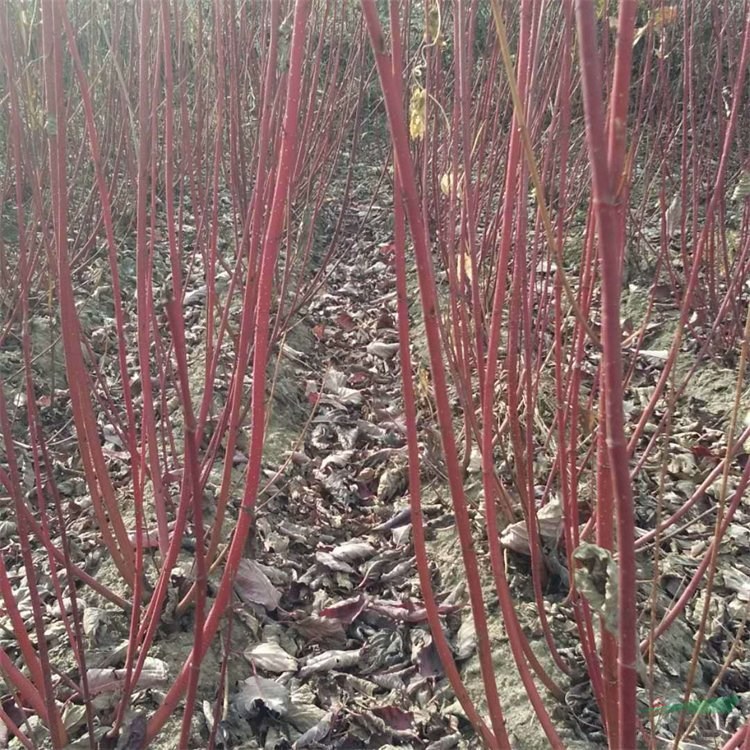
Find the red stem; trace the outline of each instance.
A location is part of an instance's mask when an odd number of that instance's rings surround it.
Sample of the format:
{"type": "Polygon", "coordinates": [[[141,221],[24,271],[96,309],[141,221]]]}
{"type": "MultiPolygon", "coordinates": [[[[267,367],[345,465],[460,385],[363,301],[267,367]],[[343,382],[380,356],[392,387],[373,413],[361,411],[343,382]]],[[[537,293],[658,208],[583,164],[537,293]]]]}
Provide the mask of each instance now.
{"type": "MultiPolygon", "coordinates": [[[[616,195],[618,174],[613,174],[611,167],[617,164],[617,153],[607,154],[604,115],[601,97],[602,85],[596,34],[595,10],[593,0],[576,0],[576,11],[586,130],[593,190],[593,203],[597,223],[602,283],[602,296],[603,396],[606,409],[606,438],[616,510],[618,561],[618,746],[624,748],[636,747],[637,628],[634,508],[624,424],[620,312],[621,264],[623,249],[623,236],[616,195]]],[[[633,2],[625,0],[621,4],[621,11],[618,26],[618,37],[622,40],[632,39],[633,2]]],[[[621,86],[628,84],[630,73],[628,68],[615,80],[615,97],[621,86]]],[[[617,123],[615,138],[623,138],[619,131],[627,125],[622,121],[617,123]]]]}
{"type": "Polygon", "coordinates": [[[253,510],[259,488],[265,432],[265,385],[269,343],[268,339],[273,277],[278,255],[286,204],[294,161],[301,89],[301,79],[306,25],[311,6],[311,0],[298,0],[295,6],[287,100],[281,142],[281,155],[268,226],[265,235],[255,315],[252,396],[252,412],[254,428],[252,432],[246,482],[238,520],[229,549],[225,569],[213,604],[207,616],[199,649],[194,648],[162,703],[148,723],[146,740],[150,742],[162,727],[176,706],[187,685],[191,671],[191,664],[202,660],[229,604],[233,585],[253,518],[253,510]]]}

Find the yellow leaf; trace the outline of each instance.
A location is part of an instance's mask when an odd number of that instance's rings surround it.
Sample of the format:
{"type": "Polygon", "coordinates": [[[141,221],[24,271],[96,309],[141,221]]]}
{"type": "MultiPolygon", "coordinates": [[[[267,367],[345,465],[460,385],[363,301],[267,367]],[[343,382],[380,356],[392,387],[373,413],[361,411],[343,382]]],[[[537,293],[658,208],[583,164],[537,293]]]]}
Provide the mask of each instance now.
{"type": "Polygon", "coordinates": [[[436,4],[431,6],[427,13],[425,32],[425,43],[441,46],[443,42],[441,31],[441,16],[439,6],[436,4]]]}
{"type": "Polygon", "coordinates": [[[750,196],[750,171],[744,170],[736,187],[733,193],[732,198],[734,201],[739,202],[744,200],[750,196]]]}
{"type": "MultiPolygon", "coordinates": [[[[632,46],[635,47],[649,29],[649,25],[648,23],[642,27],[638,28],[635,33],[632,46]]],[[[614,28],[616,29],[616,23],[614,28]]]]}
{"type": "Polygon", "coordinates": [[[456,183],[453,172],[447,172],[440,178],[440,188],[442,193],[447,196],[450,196],[455,184],[456,197],[461,199],[462,193],[462,177],[459,177],[458,182],[456,183]]]}
{"type": "Polygon", "coordinates": [[[659,30],[676,22],[678,15],[678,7],[674,5],[672,6],[664,6],[655,10],[650,14],[650,18],[655,30],[659,30]]]}
{"type": "Polygon", "coordinates": [[[463,275],[470,283],[473,278],[471,261],[469,256],[464,250],[457,258],[457,273],[460,278],[463,270],[463,275]]]}
{"type": "Polygon", "coordinates": [[[420,139],[424,137],[426,126],[426,90],[417,84],[413,88],[409,108],[410,115],[409,119],[410,135],[413,140],[420,139]]]}

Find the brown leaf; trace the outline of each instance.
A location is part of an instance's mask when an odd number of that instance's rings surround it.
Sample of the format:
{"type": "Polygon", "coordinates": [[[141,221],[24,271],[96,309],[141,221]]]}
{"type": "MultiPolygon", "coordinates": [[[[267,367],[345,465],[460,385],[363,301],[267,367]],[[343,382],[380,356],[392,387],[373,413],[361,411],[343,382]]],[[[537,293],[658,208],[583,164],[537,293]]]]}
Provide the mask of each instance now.
{"type": "Polygon", "coordinates": [[[331,646],[336,645],[343,645],[346,641],[346,636],[342,622],[336,619],[325,617],[319,617],[314,615],[303,619],[294,623],[293,627],[306,639],[308,643],[318,643],[331,646]]]}
{"type": "Polygon", "coordinates": [[[371,712],[379,717],[392,729],[399,731],[403,731],[411,729],[414,723],[414,714],[406,711],[395,705],[385,705],[387,706],[374,707],[371,712]]]}
{"type": "Polygon", "coordinates": [[[366,348],[368,353],[384,360],[391,360],[399,350],[399,343],[390,343],[375,341],[368,344],[366,348]]]}
{"type": "MultiPolygon", "coordinates": [[[[86,674],[89,688],[92,693],[100,693],[116,691],[120,690],[124,682],[126,675],[126,669],[111,669],[89,668],[86,674]]],[[[169,667],[167,663],[154,657],[145,657],[144,666],[135,686],[139,689],[143,689],[162,686],[167,683],[169,676],[169,667]]]]}
{"type": "Polygon", "coordinates": [[[119,746],[119,750],[140,750],[145,746],[146,732],[146,716],[138,712],[131,721],[121,741],[123,743],[119,746]]]}
{"type": "Polygon", "coordinates": [[[337,559],[330,553],[319,549],[315,554],[315,559],[319,564],[332,571],[346,573],[354,573],[355,571],[352,567],[343,561],[337,559]]]}
{"type": "Polygon", "coordinates": [[[235,591],[242,601],[262,605],[267,611],[272,611],[277,608],[282,595],[273,585],[266,574],[255,561],[245,558],[240,561],[234,584],[235,591]]]}
{"type": "MultiPolygon", "coordinates": [[[[556,543],[562,530],[562,510],[559,497],[553,496],[547,504],[537,511],[537,520],[539,533],[542,538],[556,543]]],[[[529,539],[527,526],[525,521],[521,521],[508,525],[501,534],[501,544],[505,547],[521,554],[530,555],[529,539]]]]}
{"type": "Polygon", "coordinates": [[[313,327],[313,333],[318,340],[318,341],[322,341],[325,337],[325,325],[319,324],[313,327]]]}
{"type": "MultiPolygon", "coordinates": [[[[397,601],[381,599],[372,599],[368,606],[368,609],[395,620],[399,620],[411,623],[416,623],[425,622],[427,618],[426,610],[422,604],[413,602],[407,599],[401,601],[397,601]]],[[[438,612],[441,614],[446,614],[460,610],[462,605],[438,605],[438,612]]]]}
{"type": "Polygon", "coordinates": [[[352,623],[362,612],[366,605],[367,599],[363,594],[359,596],[344,600],[323,609],[318,613],[322,617],[333,618],[347,625],[352,623]]]}
{"type": "Polygon", "coordinates": [[[346,386],[347,376],[342,372],[335,370],[330,370],[325,375],[322,386],[324,392],[322,395],[323,401],[332,402],[336,405],[340,404],[344,406],[358,406],[362,404],[363,396],[361,392],[355,389],[346,386]]]}
{"type": "Polygon", "coordinates": [[[283,718],[287,713],[290,701],[288,688],[274,680],[260,677],[252,676],[244,681],[237,692],[233,697],[233,702],[242,717],[253,718],[263,709],[268,710],[275,718],[283,718]]]}
{"type": "Polygon", "coordinates": [[[380,502],[387,502],[404,493],[408,485],[408,475],[404,466],[396,466],[387,469],[381,476],[378,484],[377,497],[380,502]]]}
{"type": "Polygon", "coordinates": [[[304,665],[299,672],[299,677],[302,679],[314,673],[348,669],[359,664],[361,653],[361,649],[354,650],[331,650],[309,657],[304,665]]]}
{"type": "Polygon", "coordinates": [[[297,659],[289,654],[278,644],[269,642],[258,644],[245,650],[244,657],[258,668],[267,672],[280,673],[296,671],[298,665],[297,659]]]}
{"type": "Polygon", "coordinates": [[[386,310],[382,310],[380,315],[377,321],[376,326],[376,330],[387,329],[391,329],[395,328],[395,322],[392,315],[386,310]]]}
{"type": "Polygon", "coordinates": [[[333,712],[328,712],[322,717],[320,721],[301,735],[292,745],[293,750],[300,750],[311,745],[318,745],[330,732],[333,716],[333,712]]]}
{"type": "Polygon", "coordinates": [[[356,323],[352,317],[347,312],[342,312],[337,316],[335,320],[338,325],[346,331],[350,331],[356,328],[356,323]]]}
{"type": "Polygon", "coordinates": [[[352,540],[339,545],[331,550],[331,555],[338,560],[349,562],[357,562],[371,557],[376,551],[374,547],[365,541],[359,540],[352,540]]]}

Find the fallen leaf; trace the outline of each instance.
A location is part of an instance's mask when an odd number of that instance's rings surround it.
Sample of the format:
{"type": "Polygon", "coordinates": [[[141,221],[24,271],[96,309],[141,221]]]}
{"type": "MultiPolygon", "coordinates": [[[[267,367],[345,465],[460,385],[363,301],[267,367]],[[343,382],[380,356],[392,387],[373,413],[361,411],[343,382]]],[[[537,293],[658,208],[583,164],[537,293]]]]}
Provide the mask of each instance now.
{"type": "Polygon", "coordinates": [[[368,344],[366,348],[367,352],[384,360],[391,360],[399,350],[399,343],[390,343],[375,341],[368,344]]]}
{"type": "Polygon", "coordinates": [[[408,484],[408,475],[405,467],[399,465],[386,469],[380,477],[378,484],[377,499],[381,502],[389,502],[398,496],[403,494],[407,488],[408,484]]]}
{"type": "Polygon", "coordinates": [[[264,709],[271,713],[274,718],[279,719],[286,716],[289,706],[289,692],[287,687],[273,680],[256,676],[252,676],[243,682],[232,700],[240,715],[244,718],[254,718],[264,709]]]}
{"type": "Polygon", "coordinates": [[[473,618],[469,613],[463,620],[456,636],[455,659],[462,660],[467,658],[473,654],[476,648],[477,638],[473,618]]]}
{"type": "Polygon", "coordinates": [[[404,710],[393,704],[384,706],[374,707],[371,712],[380,718],[392,729],[399,731],[405,731],[413,728],[414,722],[414,714],[404,710]]]}
{"type": "Polygon", "coordinates": [[[338,315],[335,320],[338,325],[346,331],[351,331],[356,327],[356,323],[352,317],[348,313],[344,312],[338,315]]]}
{"type": "MultiPolygon", "coordinates": [[[[562,531],[562,509],[559,496],[552,496],[548,503],[537,511],[537,526],[540,536],[556,544],[562,531]]],[[[521,554],[530,555],[529,539],[526,521],[522,520],[507,526],[502,532],[500,541],[503,546],[521,554]]]]}
{"type": "Polygon", "coordinates": [[[346,562],[355,562],[367,559],[375,553],[375,548],[367,542],[359,540],[352,540],[339,545],[331,550],[330,554],[335,558],[346,562]]]}
{"type": "Polygon", "coordinates": [[[324,339],[326,330],[324,324],[318,324],[312,328],[314,334],[318,341],[322,341],[324,339]]]}
{"type": "Polygon", "coordinates": [[[344,600],[320,610],[319,615],[322,617],[333,618],[347,625],[351,624],[361,614],[365,607],[368,599],[363,595],[359,596],[344,600]]]}
{"type": "Polygon", "coordinates": [[[315,559],[319,564],[332,571],[346,573],[355,573],[355,570],[349,565],[343,561],[336,558],[330,553],[319,549],[315,554],[315,559]]]}
{"type": "Polygon", "coordinates": [[[299,674],[300,679],[303,679],[309,675],[323,671],[340,670],[348,669],[358,664],[361,656],[361,649],[354,650],[331,650],[309,657],[304,666],[300,669],[299,674]]]}
{"type": "Polygon", "coordinates": [[[736,567],[729,567],[721,572],[725,587],[737,593],[739,599],[746,602],[750,600],[750,576],[736,567]]]}
{"type": "Polygon", "coordinates": [[[346,640],[346,636],[342,622],[336,619],[320,617],[313,615],[294,622],[293,626],[302,637],[306,639],[308,643],[318,643],[331,646],[336,645],[343,645],[346,640]]]}
{"type": "Polygon", "coordinates": [[[107,612],[102,609],[94,607],[86,606],[83,613],[82,622],[83,631],[91,645],[96,645],[101,629],[107,624],[107,612]]]}
{"type": "MultiPolygon", "coordinates": [[[[89,668],[86,673],[88,686],[92,694],[117,691],[121,689],[124,683],[127,672],[125,669],[99,668],[89,668]]],[[[167,684],[169,677],[169,666],[163,660],[147,656],[144,660],[144,665],[136,683],[136,688],[141,689],[158,687],[167,684]]]]}
{"type": "Polygon", "coordinates": [[[298,664],[297,659],[289,654],[280,645],[270,642],[258,644],[245,650],[244,657],[258,668],[268,672],[280,673],[296,671],[298,664]]]}
{"type": "Polygon", "coordinates": [[[281,593],[276,589],[258,563],[244,557],[240,562],[234,584],[235,591],[242,601],[249,603],[259,604],[269,611],[273,611],[277,608],[281,598],[281,593]]]}
{"type": "Polygon", "coordinates": [[[342,468],[349,464],[354,456],[354,450],[345,450],[343,451],[335,452],[324,458],[320,465],[320,469],[321,471],[325,470],[328,466],[333,465],[339,468],[342,468]]]}
{"type": "Polygon", "coordinates": [[[207,285],[203,285],[185,294],[183,302],[184,306],[196,305],[201,303],[207,296],[207,285]]]}
{"type": "Polygon", "coordinates": [[[333,712],[327,712],[320,720],[319,722],[305,732],[293,743],[292,748],[296,750],[319,744],[330,733],[333,716],[333,712]]]}
{"type": "Polygon", "coordinates": [[[141,750],[145,745],[147,724],[145,715],[141,713],[136,713],[131,720],[122,736],[121,743],[118,747],[119,750],[141,750]]]}

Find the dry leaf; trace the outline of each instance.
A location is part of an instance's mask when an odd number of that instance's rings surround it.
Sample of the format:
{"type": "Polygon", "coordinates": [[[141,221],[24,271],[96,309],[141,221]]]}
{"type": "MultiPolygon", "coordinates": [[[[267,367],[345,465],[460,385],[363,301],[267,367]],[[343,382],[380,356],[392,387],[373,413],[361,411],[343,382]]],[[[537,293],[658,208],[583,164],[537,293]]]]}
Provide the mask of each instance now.
{"type": "Polygon", "coordinates": [[[315,554],[315,558],[318,563],[329,570],[344,573],[355,573],[355,570],[349,565],[343,561],[337,559],[331,554],[322,550],[318,550],[315,554]]]}
{"type": "Polygon", "coordinates": [[[463,620],[456,637],[455,659],[462,660],[471,656],[475,652],[477,639],[473,618],[469,613],[463,620]]]}
{"type": "MultiPolygon", "coordinates": [[[[89,688],[92,694],[117,691],[123,686],[126,675],[126,669],[111,669],[89,668],[86,673],[89,688]]],[[[158,687],[167,684],[169,677],[169,666],[163,660],[147,656],[144,660],[144,665],[136,684],[136,689],[142,689],[158,687]]]]}
{"type": "MultiPolygon", "coordinates": [[[[559,496],[552,496],[548,503],[537,511],[537,527],[542,538],[557,543],[562,529],[562,510],[559,496]]],[[[501,535],[501,544],[505,547],[521,554],[530,555],[529,536],[526,521],[524,520],[506,526],[501,535]]]]}
{"type": "Polygon", "coordinates": [[[283,718],[287,713],[290,702],[288,688],[271,679],[253,676],[244,681],[238,691],[233,698],[233,702],[241,716],[248,718],[252,718],[256,716],[264,709],[271,713],[277,719],[283,718]]]}
{"type": "Polygon", "coordinates": [[[377,494],[377,499],[381,502],[389,502],[396,497],[402,494],[406,489],[408,485],[408,475],[404,466],[396,466],[388,469],[382,474],[379,480],[377,494]]]}
{"type": "Polygon", "coordinates": [[[327,712],[315,725],[306,731],[293,743],[292,748],[295,750],[301,749],[313,745],[319,745],[321,742],[330,732],[333,716],[333,712],[327,712]]]}
{"type": "MultiPolygon", "coordinates": [[[[453,172],[445,172],[440,179],[440,188],[442,193],[446,196],[450,196],[453,190],[455,181],[453,172]]],[[[456,193],[456,197],[460,199],[462,197],[461,180],[459,180],[455,187],[456,193]]]]}
{"type": "Polygon", "coordinates": [[[351,624],[362,612],[365,608],[368,599],[363,595],[362,595],[338,602],[320,610],[319,615],[321,617],[333,618],[344,624],[351,624]]]}
{"type": "Polygon", "coordinates": [[[234,584],[235,591],[242,601],[249,603],[259,604],[269,611],[273,611],[277,608],[282,595],[273,585],[267,575],[255,561],[245,558],[240,561],[234,584]]]}
{"type": "Polygon", "coordinates": [[[371,557],[376,551],[374,547],[368,543],[361,540],[351,540],[335,547],[330,554],[338,560],[349,562],[356,562],[371,557]]]}
{"type": "Polygon", "coordinates": [[[732,195],[732,200],[736,202],[741,202],[750,196],[750,170],[743,170],[738,183],[732,195]]]}
{"type": "Polygon", "coordinates": [[[457,275],[460,279],[464,276],[470,283],[472,280],[473,274],[470,256],[465,252],[461,252],[456,258],[457,271],[457,275]]]}
{"type": "Polygon", "coordinates": [[[323,396],[332,395],[336,397],[340,403],[346,406],[356,406],[361,405],[363,398],[362,393],[356,389],[350,388],[345,385],[347,377],[344,373],[334,370],[330,370],[323,379],[323,396]]]}
{"type": "Polygon", "coordinates": [[[399,343],[390,343],[375,341],[367,345],[367,352],[384,360],[391,360],[399,350],[399,343]]]}
{"type": "Polygon", "coordinates": [[[271,642],[270,642],[258,644],[245,650],[243,655],[258,668],[268,672],[280,673],[296,671],[298,665],[297,659],[289,654],[279,645],[271,642]]]}
{"type": "Polygon", "coordinates": [[[721,572],[722,573],[725,587],[737,593],[739,599],[745,602],[750,601],[750,578],[747,574],[735,567],[731,567],[721,572]]]}
{"type": "Polygon", "coordinates": [[[87,606],[84,611],[82,619],[82,624],[83,630],[91,645],[96,645],[100,633],[107,621],[107,612],[99,608],[87,606]]]}
{"type": "Polygon", "coordinates": [[[430,5],[430,7],[426,15],[425,23],[424,40],[427,45],[436,45],[442,47],[444,42],[441,32],[441,17],[439,4],[430,5]]]}
{"type": "Polygon", "coordinates": [[[426,128],[426,90],[416,83],[412,90],[409,108],[409,119],[410,135],[413,140],[422,139],[424,136],[426,128]]]}
{"type": "Polygon", "coordinates": [[[573,552],[573,558],[583,566],[576,568],[574,577],[577,589],[586,600],[594,612],[602,615],[606,628],[616,636],[618,628],[617,589],[617,566],[608,550],[592,544],[583,543],[573,552]]]}
{"type": "Polygon", "coordinates": [[[346,641],[346,636],[342,622],[336,619],[327,617],[320,617],[314,615],[303,619],[294,623],[294,627],[302,637],[306,639],[308,643],[317,643],[329,645],[343,645],[346,641]]]}
{"type": "Polygon", "coordinates": [[[302,679],[312,674],[323,671],[338,670],[344,670],[353,667],[359,663],[361,655],[361,649],[351,650],[352,651],[340,650],[330,650],[314,656],[309,657],[306,663],[299,671],[299,677],[302,679]]]}
{"type": "Polygon", "coordinates": [[[652,23],[655,30],[660,30],[669,25],[675,23],[678,17],[678,8],[675,4],[670,6],[663,6],[655,9],[650,15],[650,22],[652,23]]]}

